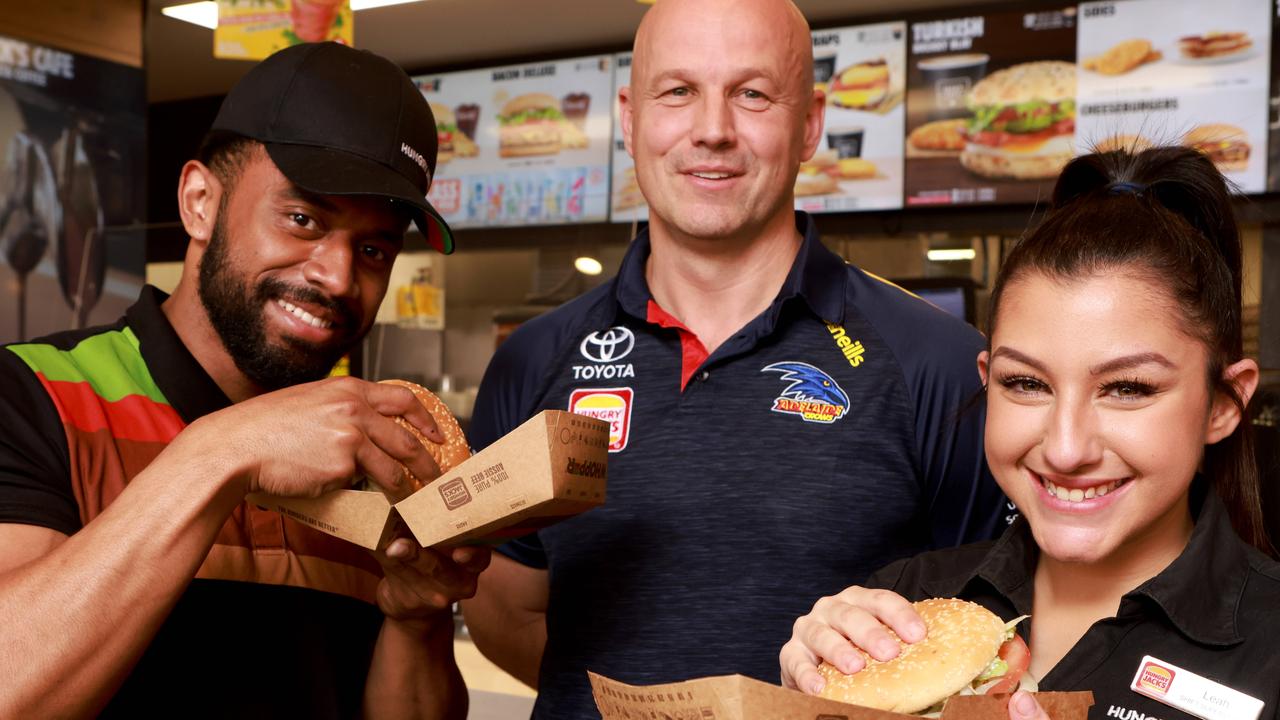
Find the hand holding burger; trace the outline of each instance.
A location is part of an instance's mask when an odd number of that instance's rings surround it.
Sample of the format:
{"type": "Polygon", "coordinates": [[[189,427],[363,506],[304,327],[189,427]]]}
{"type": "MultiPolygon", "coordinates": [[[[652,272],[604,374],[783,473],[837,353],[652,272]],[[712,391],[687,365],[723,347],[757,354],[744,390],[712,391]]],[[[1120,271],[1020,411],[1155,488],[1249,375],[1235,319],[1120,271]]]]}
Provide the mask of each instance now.
{"type": "MultiPolygon", "coordinates": [[[[1031,658],[1025,644],[1012,629],[1016,622],[1007,623],[977,604],[955,599],[932,599],[912,604],[893,592],[852,587],[835,596],[820,599],[809,614],[796,621],[792,637],[779,653],[783,684],[812,694],[873,708],[906,713],[920,713],[938,709],[947,698],[957,694],[1005,693],[1017,690],[1031,658]]],[[[1010,717],[1023,718],[1017,703],[1010,703],[1010,717]]]]}

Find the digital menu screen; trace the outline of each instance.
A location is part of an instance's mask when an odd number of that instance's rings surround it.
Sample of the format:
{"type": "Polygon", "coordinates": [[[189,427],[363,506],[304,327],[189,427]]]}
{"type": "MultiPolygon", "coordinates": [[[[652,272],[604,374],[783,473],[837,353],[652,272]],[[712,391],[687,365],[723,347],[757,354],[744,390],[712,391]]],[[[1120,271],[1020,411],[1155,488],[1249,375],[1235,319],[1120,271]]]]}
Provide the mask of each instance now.
{"type": "Polygon", "coordinates": [[[452,227],[494,226],[594,222],[607,219],[611,118],[610,108],[613,91],[612,57],[605,55],[413,78],[430,103],[436,120],[439,144],[437,172],[429,193],[430,201],[452,227]]]}
{"type": "Polygon", "coordinates": [[[906,25],[903,21],[873,25],[816,31],[812,34],[816,86],[824,92],[827,101],[823,139],[812,159],[802,163],[795,184],[796,208],[815,213],[863,210],[896,209],[902,207],[902,140],[904,120],[906,25]]]}
{"type": "Polygon", "coordinates": [[[1242,192],[1262,192],[1266,189],[1271,8],[1258,0],[1214,0],[1211,23],[1207,23],[1203,0],[1126,0],[1119,2],[1090,2],[1081,4],[1078,45],[1079,69],[1077,149],[1080,154],[1094,150],[1141,149],[1155,145],[1182,144],[1203,151],[1242,192]]]}
{"type": "Polygon", "coordinates": [[[1047,197],[1057,175],[1074,154],[1076,114],[1076,7],[960,16],[913,22],[910,27],[907,78],[905,197],[907,206],[1034,202],[1047,197]]]}

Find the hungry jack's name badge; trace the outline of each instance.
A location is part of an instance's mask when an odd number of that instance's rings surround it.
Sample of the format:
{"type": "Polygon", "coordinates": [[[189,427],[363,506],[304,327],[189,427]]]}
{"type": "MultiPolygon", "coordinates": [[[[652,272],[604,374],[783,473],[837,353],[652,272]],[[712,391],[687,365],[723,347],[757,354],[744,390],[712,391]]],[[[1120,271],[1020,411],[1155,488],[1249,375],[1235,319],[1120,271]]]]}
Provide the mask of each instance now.
{"type": "Polygon", "coordinates": [[[1131,689],[1140,694],[1205,720],[1257,720],[1264,706],[1264,702],[1221,684],[1148,655],[1143,658],[1131,684],[1131,689]]]}

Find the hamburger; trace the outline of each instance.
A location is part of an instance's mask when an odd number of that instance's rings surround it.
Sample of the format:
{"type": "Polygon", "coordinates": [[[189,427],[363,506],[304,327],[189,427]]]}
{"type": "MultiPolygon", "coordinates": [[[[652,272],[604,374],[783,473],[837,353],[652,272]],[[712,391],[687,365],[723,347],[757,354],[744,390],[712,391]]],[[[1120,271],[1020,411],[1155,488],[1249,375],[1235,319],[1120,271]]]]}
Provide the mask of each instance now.
{"type": "Polygon", "coordinates": [[[559,101],[551,95],[543,93],[528,93],[516,97],[504,105],[498,118],[500,124],[499,153],[501,157],[517,157],[558,153],[562,145],[562,127],[568,124],[561,110],[559,101]]]}
{"type": "MultiPolygon", "coordinates": [[[[396,385],[409,389],[432,417],[445,439],[444,443],[438,444],[428,439],[415,427],[402,417],[396,417],[395,422],[413,435],[432,457],[443,474],[471,456],[470,446],[455,417],[446,405],[435,395],[421,386],[411,382],[402,380],[386,380],[381,383],[396,385]]],[[[426,485],[429,480],[425,482],[417,477],[405,466],[401,465],[408,487],[407,495],[417,491],[426,485]]]]}
{"type": "Polygon", "coordinates": [[[838,107],[855,110],[875,110],[885,103],[889,96],[890,88],[890,75],[887,62],[881,57],[853,65],[841,71],[831,79],[829,91],[829,102],[838,107]]]}
{"type": "Polygon", "coordinates": [[[1203,153],[1223,172],[1244,171],[1247,167],[1251,150],[1246,131],[1236,126],[1222,123],[1214,123],[1194,127],[1183,136],[1182,144],[1203,153]]]}
{"type": "Polygon", "coordinates": [[[968,98],[968,105],[973,115],[965,130],[965,147],[960,156],[962,165],[976,174],[993,179],[1045,179],[1055,177],[1074,155],[1076,69],[1073,64],[1059,61],[1040,61],[1016,65],[997,71],[975,84],[968,98]]]}
{"type": "Polygon", "coordinates": [[[454,112],[448,107],[440,103],[430,102],[430,108],[436,124],[438,145],[437,146],[437,164],[443,164],[449,162],[455,156],[455,138],[461,135],[458,128],[454,112]]]}
{"type": "Polygon", "coordinates": [[[926,625],[926,639],[913,644],[902,643],[899,656],[881,663],[862,652],[866,667],[849,676],[824,662],[818,669],[826,683],[820,695],[830,699],[893,712],[919,714],[940,710],[947,699],[955,695],[1011,692],[1018,689],[1030,660],[1029,650],[1014,629],[1020,618],[1008,623],[979,605],[958,599],[931,599],[913,603],[914,608],[926,625]]]}

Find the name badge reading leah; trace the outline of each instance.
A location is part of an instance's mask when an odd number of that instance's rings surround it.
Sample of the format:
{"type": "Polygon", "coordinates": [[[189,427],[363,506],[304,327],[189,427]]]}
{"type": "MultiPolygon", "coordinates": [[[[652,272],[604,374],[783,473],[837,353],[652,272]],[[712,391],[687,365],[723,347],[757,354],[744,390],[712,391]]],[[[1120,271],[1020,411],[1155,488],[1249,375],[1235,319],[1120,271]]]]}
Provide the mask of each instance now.
{"type": "Polygon", "coordinates": [[[1257,720],[1264,706],[1264,702],[1204,677],[1150,656],[1144,656],[1131,684],[1131,689],[1140,694],[1205,720],[1257,720]]]}

